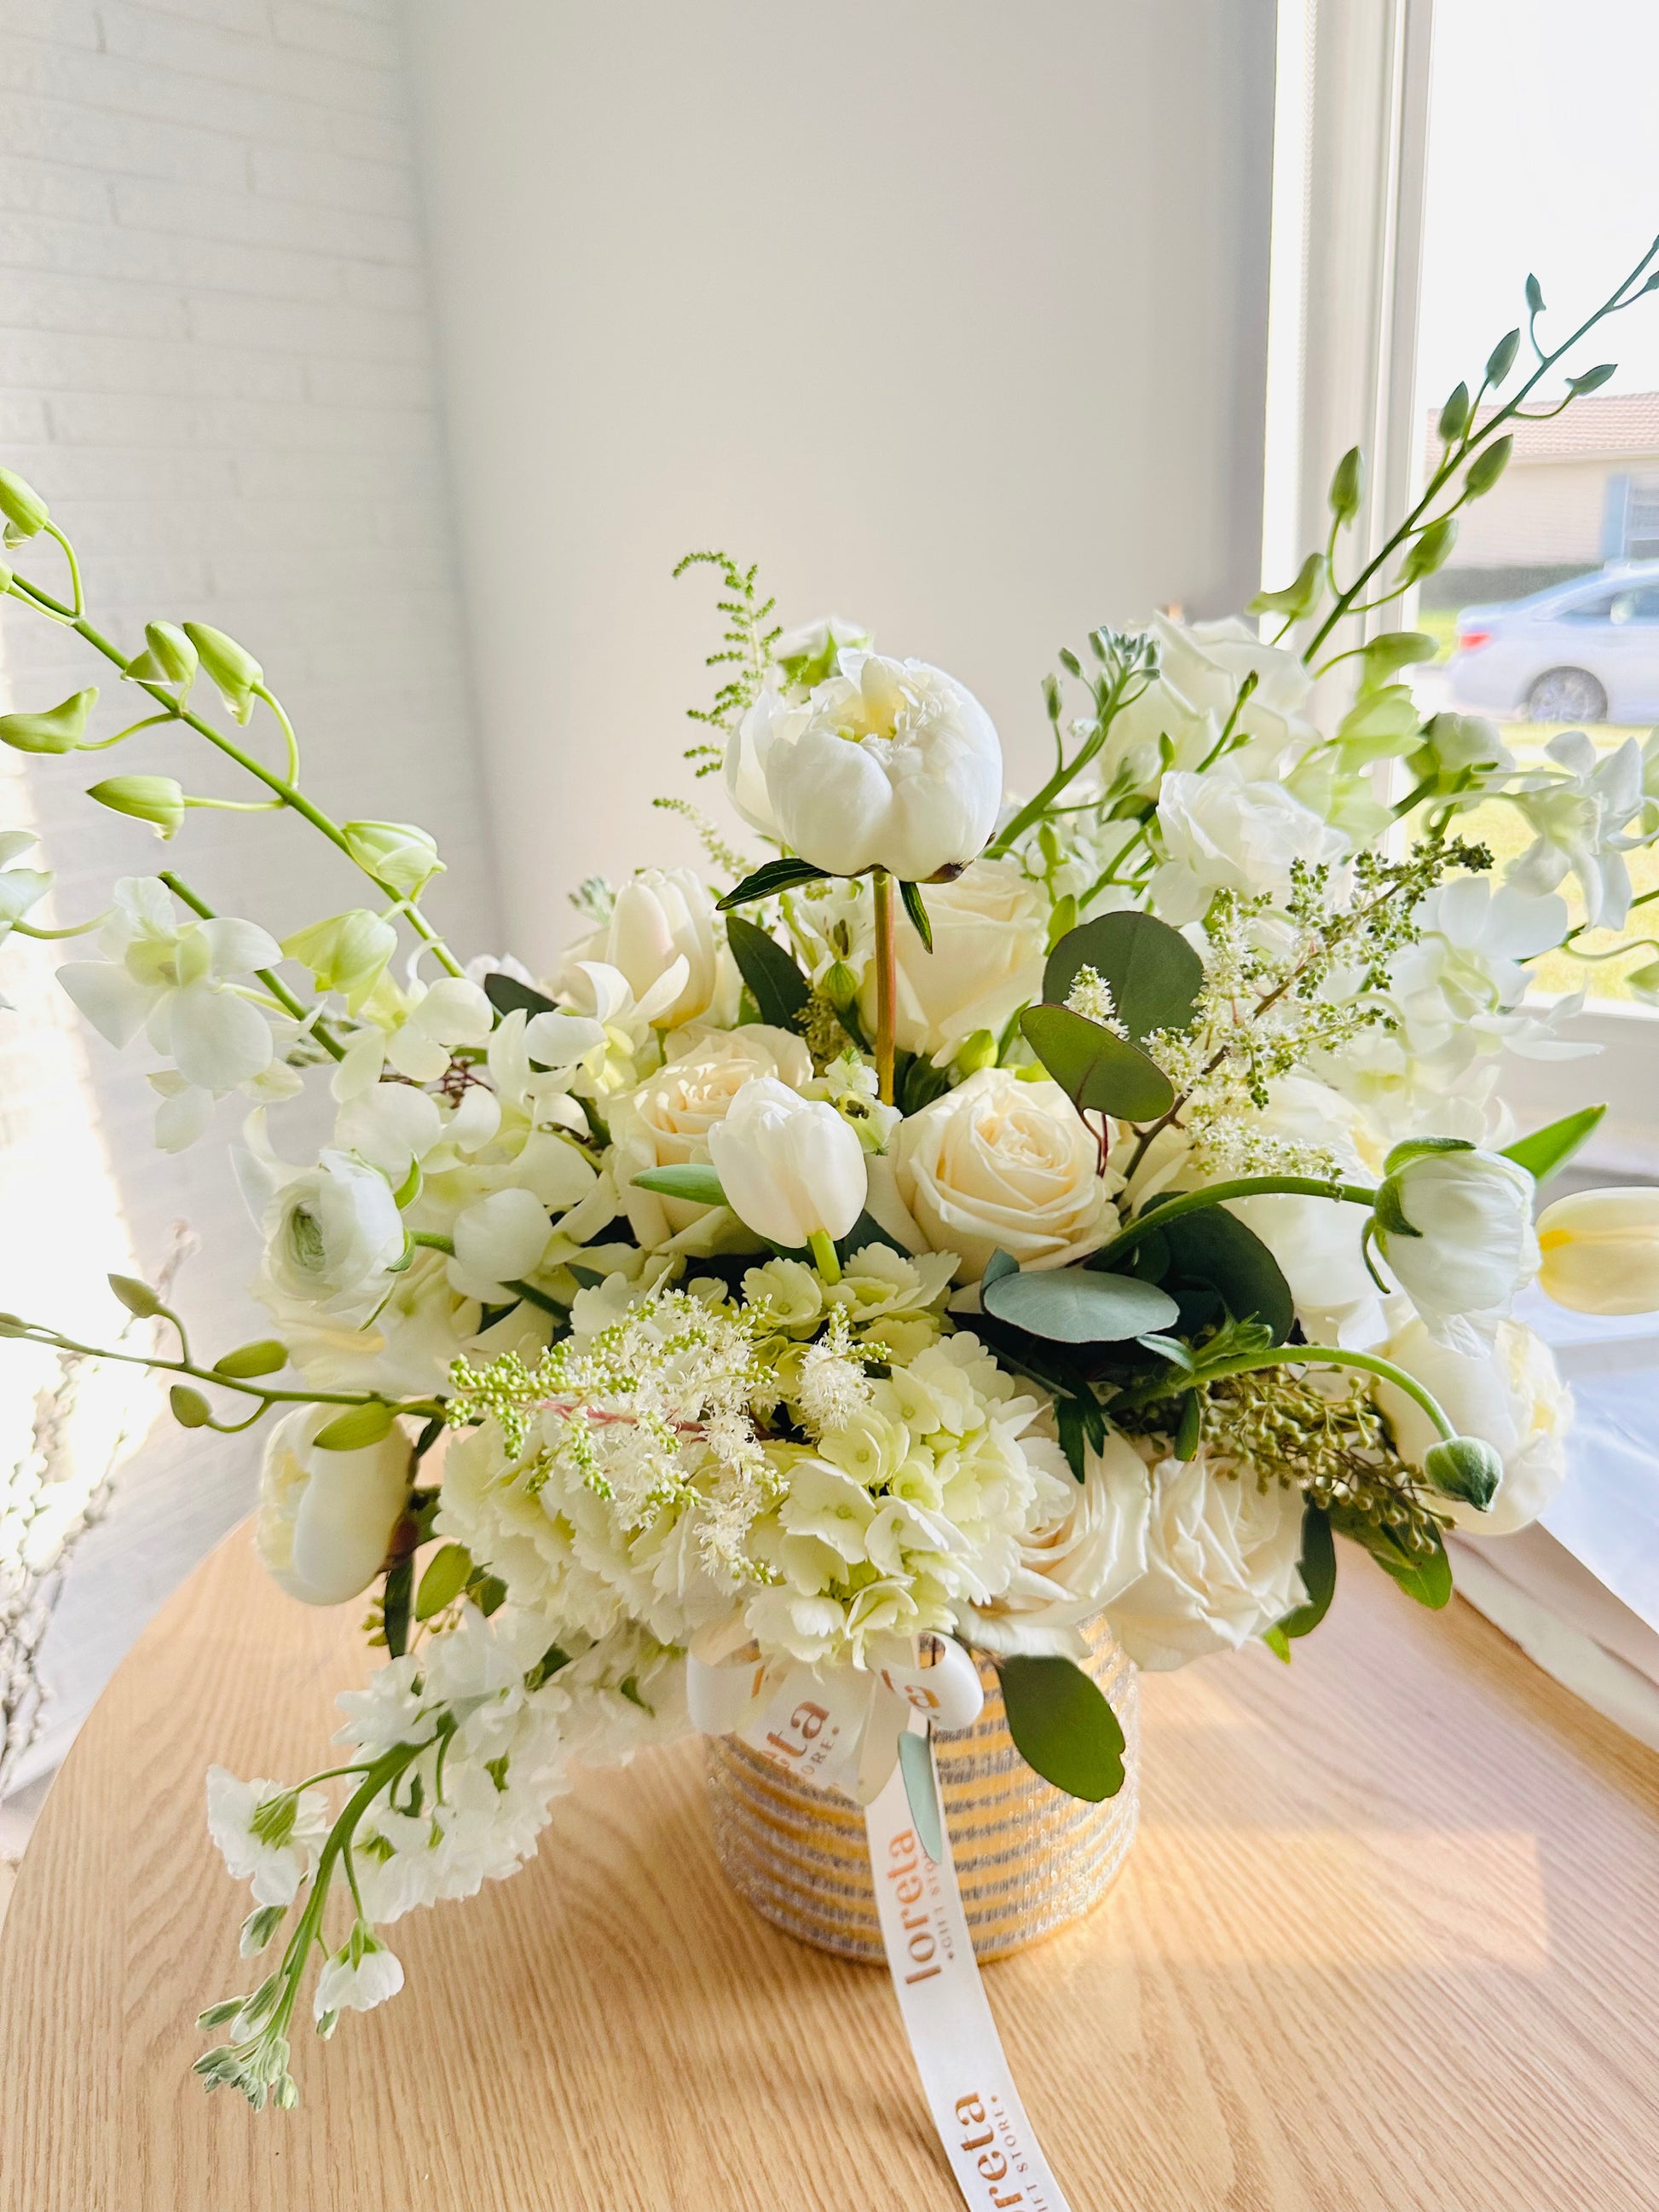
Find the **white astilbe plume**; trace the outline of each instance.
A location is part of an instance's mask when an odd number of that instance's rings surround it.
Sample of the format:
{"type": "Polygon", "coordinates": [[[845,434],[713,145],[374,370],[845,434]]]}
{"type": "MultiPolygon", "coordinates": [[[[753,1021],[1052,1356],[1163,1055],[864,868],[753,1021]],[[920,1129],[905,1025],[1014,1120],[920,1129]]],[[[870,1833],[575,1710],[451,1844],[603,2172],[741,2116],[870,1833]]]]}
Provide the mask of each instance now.
{"type": "Polygon", "coordinates": [[[1087,963],[1079,969],[1065,1002],[1067,1009],[1108,1030],[1112,1034],[1127,1041],[1128,1030],[1118,1014],[1111,985],[1087,963]]]}
{"type": "Polygon", "coordinates": [[[849,1316],[844,1307],[832,1309],[824,1335],[805,1347],[801,1356],[796,1401],[807,1424],[819,1432],[842,1430],[872,1396],[872,1385],[862,1364],[863,1358],[884,1357],[880,1346],[854,1346],[849,1316]]]}

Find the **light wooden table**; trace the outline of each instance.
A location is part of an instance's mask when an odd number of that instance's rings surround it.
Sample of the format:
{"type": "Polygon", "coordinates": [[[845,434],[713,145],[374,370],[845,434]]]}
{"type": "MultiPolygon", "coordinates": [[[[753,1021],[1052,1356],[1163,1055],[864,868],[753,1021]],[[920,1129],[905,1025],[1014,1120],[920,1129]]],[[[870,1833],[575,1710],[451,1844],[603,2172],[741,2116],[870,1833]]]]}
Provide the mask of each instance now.
{"type": "MultiPolygon", "coordinates": [[[[191,2078],[196,2009],[248,1980],[234,1945],[245,1899],[220,1869],[204,1832],[201,1771],[216,1757],[241,1774],[298,1775],[320,1759],[335,1690],[361,1675],[351,1609],[310,1614],[274,1592],[239,1534],[206,1563],[150,1629],[94,1711],[45,1809],[0,1940],[0,2203],[6,2212],[945,2212],[957,2200],[932,2137],[884,1973],[822,1958],[767,1929],[725,1889],[712,1856],[695,1745],[581,1782],[518,1879],[399,1923],[405,1995],[298,2054],[301,2110],[258,2117],[191,2078]]],[[[1028,2105],[1077,2212],[1652,2212],[1659,2198],[1659,1763],[1550,1682],[1468,1609],[1427,1617],[1354,1559],[1330,1622],[1286,1670],[1263,1652],[1146,1680],[1145,1827],[1121,1883],[1086,1927],[988,1971],[990,1994],[1028,2105]]]]}

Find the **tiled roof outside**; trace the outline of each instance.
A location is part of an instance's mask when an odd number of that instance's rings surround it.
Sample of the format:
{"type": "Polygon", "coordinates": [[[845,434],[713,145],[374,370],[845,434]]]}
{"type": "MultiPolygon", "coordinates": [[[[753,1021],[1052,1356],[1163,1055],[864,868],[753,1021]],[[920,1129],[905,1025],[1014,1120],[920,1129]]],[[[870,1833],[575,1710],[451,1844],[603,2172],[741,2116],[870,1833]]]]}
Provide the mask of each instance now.
{"type": "MultiPolygon", "coordinates": [[[[1577,400],[1552,421],[1517,422],[1512,427],[1516,441],[1513,464],[1631,457],[1659,458],[1659,391],[1614,395],[1590,395],[1577,400]]],[[[1438,408],[1427,416],[1429,452],[1437,453],[1434,427],[1438,408]]],[[[1488,407],[1479,410],[1479,422],[1490,421],[1494,410],[1488,407]]]]}

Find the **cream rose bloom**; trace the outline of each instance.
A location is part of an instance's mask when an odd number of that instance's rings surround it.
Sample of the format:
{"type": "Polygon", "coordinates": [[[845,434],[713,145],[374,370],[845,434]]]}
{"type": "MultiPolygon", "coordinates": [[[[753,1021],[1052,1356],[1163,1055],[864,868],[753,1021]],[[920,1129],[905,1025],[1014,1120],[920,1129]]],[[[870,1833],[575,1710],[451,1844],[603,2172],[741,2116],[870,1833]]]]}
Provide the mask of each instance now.
{"type": "MultiPolygon", "coordinates": [[[[907,919],[896,930],[896,980],[895,1037],[900,1048],[942,1060],[981,1029],[998,1036],[1017,1011],[1041,995],[1049,910],[1047,898],[1012,861],[979,860],[951,884],[927,884],[924,896],[934,939],[931,955],[907,919]]],[[[865,973],[860,1009],[866,1036],[876,1030],[876,976],[873,959],[865,973]]]]}
{"type": "Polygon", "coordinates": [[[611,1162],[618,1192],[635,1233],[647,1250],[694,1230],[718,1239],[734,1237],[733,1249],[753,1249],[754,1237],[738,1230],[726,1209],[711,1208],[641,1190],[631,1178],[653,1168],[709,1160],[708,1132],[723,1120],[744,1085],[757,1077],[771,1077],[798,1091],[812,1078],[811,1057],[800,1036],[757,1023],[726,1032],[692,1028],[683,1033],[665,1066],[608,1108],[614,1149],[611,1162]]]}
{"type": "MultiPolygon", "coordinates": [[[[1504,1474],[1490,1506],[1485,1512],[1459,1500],[1436,1498],[1436,1510],[1450,1513],[1457,1526],[1476,1534],[1506,1535],[1526,1527],[1552,1504],[1565,1480],[1565,1438],[1573,1413],[1571,1394],[1560,1377],[1550,1347],[1527,1326],[1511,1319],[1498,1322],[1492,1350],[1471,1358],[1436,1340],[1423,1321],[1414,1318],[1379,1348],[1437,1398],[1457,1431],[1494,1446],[1504,1462],[1504,1474]]],[[[1439,1436],[1425,1412],[1398,1389],[1379,1379],[1374,1392],[1403,1458],[1419,1467],[1439,1436]]]]}
{"type": "Polygon", "coordinates": [[[1000,1654],[1059,1655],[1082,1661],[1089,1650],[1083,1624],[1119,1600],[1146,1576],[1152,1487],[1144,1463],[1125,1436],[1111,1431],[1099,1455],[1091,1453],[1083,1483],[1069,1482],[1066,1508],[1061,1516],[1020,1541],[1020,1565],[994,1607],[967,1608],[966,1626],[974,1644],[1000,1654]]]}
{"type": "Polygon", "coordinates": [[[959,1283],[977,1281],[994,1250],[1004,1249],[1026,1267],[1060,1267],[1100,1247],[1118,1227],[1099,1170],[1097,1146],[1061,1089],[1051,1081],[1025,1082],[1006,1069],[985,1069],[900,1125],[893,1146],[894,1180],[899,1197],[932,1249],[956,1253],[959,1283]]]}

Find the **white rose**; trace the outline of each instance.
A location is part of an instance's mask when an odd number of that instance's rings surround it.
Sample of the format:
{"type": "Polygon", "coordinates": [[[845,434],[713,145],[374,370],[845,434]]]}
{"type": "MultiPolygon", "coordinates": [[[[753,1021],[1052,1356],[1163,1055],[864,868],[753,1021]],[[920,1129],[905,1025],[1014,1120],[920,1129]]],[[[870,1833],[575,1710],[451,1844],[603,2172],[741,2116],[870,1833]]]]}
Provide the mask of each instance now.
{"type": "MultiPolygon", "coordinates": [[[[929,885],[924,896],[934,939],[931,955],[907,919],[896,929],[896,981],[895,1037],[901,1049],[943,1058],[981,1029],[998,1036],[1018,1010],[1041,995],[1048,919],[1048,901],[1012,861],[977,860],[954,882],[929,885]]],[[[865,974],[860,1007],[866,1035],[876,1034],[875,969],[872,959],[865,974]]]]}
{"type": "MultiPolygon", "coordinates": [[[[1531,1523],[1554,1500],[1565,1477],[1565,1439],[1572,1418],[1572,1395],[1561,1380],[1550,1347],[1524,1324],[1510,1319],[1498,1322],[1492,1349],[1472,1358],[1437,1341],[1421,1320],[1414,1319],[1381,1347],[1383,1355],[1419,1382],[1439,1403],[1456,1431],[1491,1444],[1503,1458],[1504,1474],[1492,1504],[1485,1512],[1459,1500],[1437,1498],[1436,1510],[1449,1512],[1458,1525],[1474,1534],[1510,1534],[1531,1523]]],[[[1374,1394],[1402,1457],[1418,1468],[1440,1437],[1425,1411],[1396,1387],[1379,1378],[1374,1394]]]]}
{"type": "Polygon", "coordinates": [[[1138,1496],[1146,1498],[1146,1571],[1105,1608],[1112,1628],[1136,1664],[1148,1670],[1166,1670],[1221,1650],[1239,1649],[1306,1601],[1299,1569],[1303,1516],[1301,1492],[1273,1481],[1262,1491],[1249,1467],[1237,1474],[1213,1468],[1203,1452],[1188,1462],[1166,1458],[1149,1471],[1135,1455],[1115,1454],[1103,1468],[1103,1479],[1121,1498],[1121,1512],[1131,1520],[1138,1496]]]}
{"type": "Polygon", "coordinates": [[[1239,712],[1236,727],[1273,748],[1304,744],[1317,738],[1317,727],[1303,714],[1312,694],[1313,678],[1297,653],[1263,642],[1254,629],[1234,617],[1188,625],[1156,614],[1148,627],[1158,644],[1162,678],[1200,712],[1214,715],[1219,726],[1232,713],[1240,684],[1248,672],[1256,675],[1256,688],[1239,712]]]}
{"type": "Polygon", "coordinates": [[[295,1173],[276,1190],[265,1211],[264,1281],[278,1295],[340,1314],[356,1305],[369,1311],[385,1288],[386,1273],[402,1256],[405,1242],[403,1221],[388,1182],[380,1172],[344,1152],[323,1151],[315,1167],[295,1173]]]}
{"type": "Polygon", "coordinates": [[[410,1466],[410,1442],[396,1425],[378,1444],[340,1452],[318,1448],[314,1437],[339,1409],[325,1406],[301,1408],[283,1418],[269,1438],[262,1474],[254,1542],[263,1563],[283,1590],[304,1602],[317,1605],[341,1604],[359,1595],[380,1571],[407,1499],[410,1466]]]}
{"type": "Polygon", "coordinates": [[[1157,818],[1164,857],[1149,885],[1151,901],[1160,916],[1176,925],[1202,919],[1218,890],[1284,896],[1290,888],[1292,861],[1314,866],[1336,861],[1346,851],[1346,841],[1279,782],[1271,779],[1252,780],[1241,762],[1229,757],[1203,773],[1174,771],[1163,778],[1157,818]]]}
{"type": "Polygon", "coordinates": [[[933,1249],[957,1254],[958,1282],[976,1282],[993,1252],[1001,1248],[1026,1267],[1059,1267],[1100,1247],[1118,1225],[1100,1175],[1097,1144],[1058,1085],[1049,1081],[1025,1082],[1006,1069],[983,1069],[900,1125],[892,1153],[896,1192],[933,1249]]]}
{"type": "Polygon", "coordinates": [[[994,827],[1001,798],[1002,757],[995,729],[978,701],[953,678],[925,663],[844,651],[839,674],[817,687],[804,704],[791,705],[774,689],[764,691],[727,747],[726,786],[740,811],[764,833],[778,835],[806,860],[834,874],[853,876],[877,865],[907,880],[924,880],[942,868],[962,866],[979,854],[994,827]]]}
{"type": "Polygon", "coordinates": [[[640,872],[618,890],[608,925],[574,949],[571,959],[609,964],[624,976],[636,1000],[642,1000],[678,958],[684,957],[688,971],[683,988],[668,1006],[653,1011],[658,1025],[672,1030],[706,1014],[718,1024],[735,1018],[739,982],[719,927],[713,897],[693,870],[648,868],[640,872]]]}
{"type": "Polygon", "coordinates": [[[1102,1455],[1090,1455],[1083,1483],[1071,1482],[1067,1509],[1061,1517],[1019,1542],[1019,1566],[993,1608],[966,1608],[967,1632],[972,1642],[998,1653],[1056,1654],[1082,1660],[1088,1650],[1081,1625],[1118,1600],[1146,1575],[1152,1489],[1144,1463],[1123,1435],[1109,1431],[1102,1455]]]}
{"type": "Polygon", "coordinates": [[[769,1241],[789,1249],[803,1249],[816,1238],[845,1237],[864,1208],[867,1183],[865,1152],[856,1131],[828,1102],[807,1101],[775,1078],[757,1077],[741,1089],[724,1120],[709,1130],[707,1142],[729,1207],[751,1229],[769,1241]]]}
{"type": "Polygon", "coordinates": [[[708,1217],[711,1209],[635,1188],[632,1177],[652,1168],[709,1161],[708,1133],[724,1120],[743,1086],[757,1076],[773,1077],[796,1091],[812,1079],[811,1057],[801,1038],[781,1029],[755,1023],[727,1032],[687,1031],[664,1066],[609,1107],[615,1179],[630,1223],[643,1247],[653,1249],[708,1217]]]}
{"type": "Polygon", "coordinates": [[[1376,1192],[1376,1243],[1388,1266],[1437,1340],[1471,1355],[1492,1345],[1497,1322],[1515,1294],[1538,1270],[1540,1252],[1531,1218],[1535,1183],[1527,1170],[1501,1155],[1451,1139],[1416,1139],[1394,1148],[1385,1164],[1389,1171],[1376,1192]]]}

